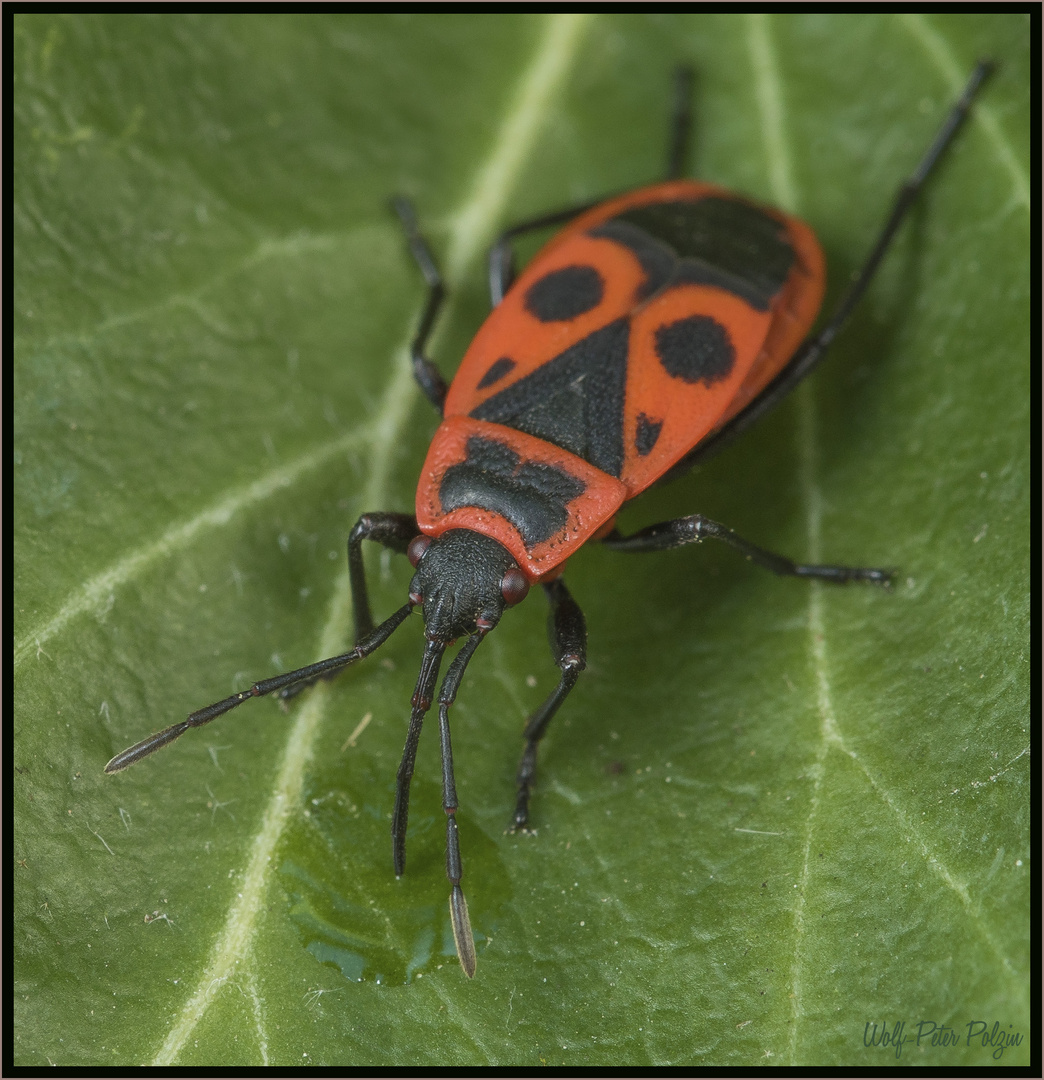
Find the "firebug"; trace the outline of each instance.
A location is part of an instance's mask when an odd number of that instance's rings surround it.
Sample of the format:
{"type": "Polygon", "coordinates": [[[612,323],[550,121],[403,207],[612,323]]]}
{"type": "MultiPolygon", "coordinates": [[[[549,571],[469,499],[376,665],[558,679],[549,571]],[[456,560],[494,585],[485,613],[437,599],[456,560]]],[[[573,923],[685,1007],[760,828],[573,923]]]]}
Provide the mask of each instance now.
{"type": "Polygon", "coordinates": [[[977,67],[912,176],[900,186],[890,214],[856,278],[821,328],[811,334],[825,293],[825,259],[812,229],[801,220],[710,183],[681,178],[690,123],[691,71],[678,71],[666,179],[647,187],[525,221],[503,232],[488,253],[492,312],[475,336],[449,386],[424,351],[445,296],[439,270],[406,199],[392,200],[428,289],[428,299],[411,349],[415,380],[442,418],[420,473],[414,513],[364,513],[348,536],[348,555],[357,644],[350,651],[265,680],[197,712],[111,758],[104,771],[114,773],[248,700],[276,692],[285,699],[376,651],[417,607],[423,612],[426,639],[397,781],[392,828],[394,873],[404,873],[410,786],[423,719],[437,700],[441,743],[451,919],[460,963],[469,978],[476,972],[476,955],[462,883],[449,711],[473,654],[504,613],[540,584],[550,604],[549,639],[560,683],[526,722],[512,829],[527,828],[538,744],[586,665],[586,620],[561,577],[568,558],[590,541],[624,552],[660,551],[714,537],[774,573],[827,581],[889,584],[890,570],[795,563],[698,514],[658,523],[624,536],[614,526],[617,510],[651,485],[708,457],[768,412],[816,366],[865,291],[922,185],[958,129],[992,64],[983,60],[977,67]],[[371,616],[362,557],[364,539],[406,555],[415,569],[407,602],[379,625],[371,616]],[[564,225],[515,278],[511,242],[523,233],[564,225]],[[443,655],[460,638],[463,643],[435,692],[443,655]]]}

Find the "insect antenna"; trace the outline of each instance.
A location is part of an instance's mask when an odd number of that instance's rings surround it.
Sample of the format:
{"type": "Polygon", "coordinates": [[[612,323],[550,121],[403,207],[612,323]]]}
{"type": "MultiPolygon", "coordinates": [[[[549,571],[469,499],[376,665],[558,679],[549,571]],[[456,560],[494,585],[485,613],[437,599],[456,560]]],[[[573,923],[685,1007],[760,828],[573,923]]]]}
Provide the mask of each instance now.
{"type": "Polygon", "coordinates": [[[302,668],[259,681],[250,688],[194,712],[184,720],[150,736],[113,757],[106,765],[104,771],[110,774],[124,769],[178,738],[188,729],[206,724],[251,698],[264,696],[297,683],[329,675],[362,659],[380,647],[409,615],[414,605],[409,602],[378,626],[349,652],[322,660],[302,668]]]}
{"type": "Polygon", "coordinates": [[[412,710],[403,753],[397,773],[395,803],[392,820],[393,858],[394,872],[398,878],[405,871],[405,846],[409,807],[410,787],[423,720],[432,703],[441,660],[447,643],[438,639],[428,638],[412,700],[412,710]]]}
{"type": "Polygon", "coordinates": [[[447,816],[446,866],[448,878],[452,886],[449,904],[455,944],[462,968],[469,978],[474,977],[476,966],[476,954],[467,905],[460,883],[462,876],[462,864],[459,847],[458,829],[455,815],[458,805],[455,784],[448,714],[468,663],[484,636],[481,631],[470,637],[458,653],[444,679],[439,694],[439,719],[443,782],[443,806],[447,816]]]}

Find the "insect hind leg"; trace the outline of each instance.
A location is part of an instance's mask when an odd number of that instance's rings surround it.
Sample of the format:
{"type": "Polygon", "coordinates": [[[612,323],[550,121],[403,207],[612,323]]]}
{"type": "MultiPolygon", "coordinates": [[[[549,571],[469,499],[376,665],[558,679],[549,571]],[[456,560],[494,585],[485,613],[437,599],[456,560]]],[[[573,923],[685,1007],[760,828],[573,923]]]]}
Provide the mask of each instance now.
{"type": "MultiPolygon", "coordinates": [[[[604,201],[601,199],[574,205],[520,222],[503,231],[491,247],[488,256],[488,271],[491,305],[497,307],[513,282],[515,269],[512,241],[526,233],[563,224],[604,201]]],[[[682,66],[675,71],[674,90],[675,94],[671,117],[667,172],[667,180],[682,177],[688,153],[691,128],[691,102],[694,74],[692,67],[682,66]]]]}
{"type": "Polygon", "coordinates": [[[890,213],[856,276],[823,326],[801,344],[790,361],[758,396],[713,434],[704,440],[686,459],[689,466],[712,456],[771,410],[786,396],[819,364],[871,283],[898,230],[917,198],[924,184],[967,117],[975,97],[995,66],[991,60],[981,60],[972,72],[959,99],[955,102],[912,175],[901,184],[894,197],[890,213]]]}
{"type": "Polygon", "coordinates": [[[436,318],[445,300],[445,288],[440,271],[429,248],[420,231],[412,204],[405,197],[397,196],[392,201],[392,206],[399,217],[412,254],[420,269],[428,286],[428,297],[418,330],[411,344],[411,355],[415,380],[422,391],[442,416],[448,388],[447,383],[433,362],[423,354],[432,332],[436,318]]]}
{"type": "Polygon", "coordinates": [[[683,64],[676,69],[674,77],[674,99],[672,108],[666,176],[667,181],[683,177],[689,152],[692,121],[691,105],[695,75],[692,67],[683,64]]]}

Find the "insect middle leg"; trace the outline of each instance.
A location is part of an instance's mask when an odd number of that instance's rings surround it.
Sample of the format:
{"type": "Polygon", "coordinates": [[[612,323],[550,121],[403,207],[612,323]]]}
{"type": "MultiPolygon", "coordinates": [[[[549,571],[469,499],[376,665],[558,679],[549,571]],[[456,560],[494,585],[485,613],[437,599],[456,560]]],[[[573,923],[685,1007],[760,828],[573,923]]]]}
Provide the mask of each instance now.
{"type": "Polygon", "coordinates": [[[511,243],[514,239],[529,232],[558,225],[570,220],[602,201],[602,199],[574,205],[521,222],[503,231],[491,247],[488,254],[488,270],[491,304],[495,308],[499,304],[510,287],[515,277],[514,255],[511,243]]]}
{"type": "Polygon", "coordinates": [[[667,550],[692,543],[697,543],[708,537],[720,540],[737,550],[749,560],[779,575],[817,579],[842,584],[852,581],[867,581],[886,586],[891,582],[895,572],[889,569],[797,563],[784,556],[768,551],[746,540],[725,526],[701,515],[696,514],[651,525],[627,537],[614,530],[601,541],[608,547],[622,552],[646,552],[667,550]]]}
{"type": "Polygon", "coordinates": [[[528,821],[528,809],[531,789],[535,773],[537,746],[544,735],[550,721],[575,684],[586,665],[587,632],[583,613],[562,581],[559,579],[543,586],[549,600],[548,633],[554,661],[561,671],[561,678],[558,686],[528,720],[523,735],[527,742],[517,773],[517,800],[512,822],[512,831],[526,828],[528,821]]]}
{"type": "Polygon", "coordinates": [[[431,335],[436,318],[445,300],[445,289],[439,269],[429,248],[420,231],[412,204],[401,196],[393,199],[392,204],[402,224],[412,255],[420,268],[429,289],[428,298],[417,332],[411,344],[411,355],[415,379],[423,393],[442,416],[448,388],[447,383],[433,362],[424,355],[424,350],[431,335]]]}
{"type": "MultiPolygon", "coordinates": [[[[400,554],[405,554],[409,544],[420,532],[414,515],[390,512],[373,512],[361,516],[351,531],[348,542],[349,581],[351,590],[355,625],[355,639],[356,645],[374,631],[374,622],[370,606],[362,556],[362,541],[370,539],[400,554]]],[[[304,679],[280,690],[278,695],[281,700],[289,700],[317,682],[320,678],[331,679],[340,673],[338,669],[329,673],[304,679]]]]}

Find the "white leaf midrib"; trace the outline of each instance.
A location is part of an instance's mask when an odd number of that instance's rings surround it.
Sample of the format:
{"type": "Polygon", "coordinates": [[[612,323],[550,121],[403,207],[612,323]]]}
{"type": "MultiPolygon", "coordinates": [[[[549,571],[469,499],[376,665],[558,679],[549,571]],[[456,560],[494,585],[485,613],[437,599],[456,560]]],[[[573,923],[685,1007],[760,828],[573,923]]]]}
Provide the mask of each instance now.
{"type": "MultiPolygon", "coordinates": [[[[253,841],[239,892],[212,947],[196,989],[176,1015],[153,1065],[172,1065],[222,985],[234,974],[237,962],[249,954],[258,916],[263,909],[274,852],[288,821],[297,807],[330,689],[322,683],[311,692],[291,727],[273,788],[253,841]]],[[[492,234],[544,120],[569,70],[591,15],[551,15],[533,59],[519,81],[517,91],[489,155],[453,220],[445,276],[452,287],[492,234]]],[[[391,459],[416,398],[406,341],[395,355],[393,373],[371,426],[370,478],[365,489],[366,507],[377,509],[385,496],[391,459]]],[[[331,655],[342,649],[351,609],[347,571],[343,571],[335,585],[319,651],[321,655],[331,655]]],[[[469,1028],[470,1035],[482,1049],[476,1032],[469,1028]]]]}

